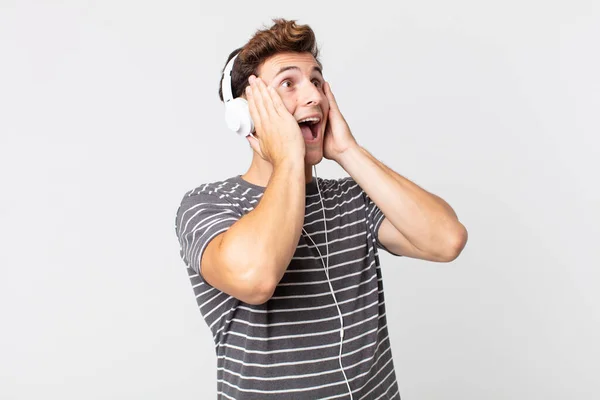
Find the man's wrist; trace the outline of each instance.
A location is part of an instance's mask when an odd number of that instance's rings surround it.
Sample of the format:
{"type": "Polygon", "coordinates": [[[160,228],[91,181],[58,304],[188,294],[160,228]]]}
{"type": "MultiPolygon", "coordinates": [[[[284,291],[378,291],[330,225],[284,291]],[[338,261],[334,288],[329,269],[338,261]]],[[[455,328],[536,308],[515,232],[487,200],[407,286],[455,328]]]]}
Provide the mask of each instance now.
{"type": "Polygon", "coordinates": [[[362,153],[363,149],[358,143],[348,148],[336,157],[336,161],[340,166],[346,170],[347,165],[352,162],[352,160],[362,153]]]}
{"type": "Polygon", "coordinates": [[[290,157],[279,161],[273,164],[273,170],[282,170],[287,172],[304,171],[304,159],[297,157],[290,157]]]}

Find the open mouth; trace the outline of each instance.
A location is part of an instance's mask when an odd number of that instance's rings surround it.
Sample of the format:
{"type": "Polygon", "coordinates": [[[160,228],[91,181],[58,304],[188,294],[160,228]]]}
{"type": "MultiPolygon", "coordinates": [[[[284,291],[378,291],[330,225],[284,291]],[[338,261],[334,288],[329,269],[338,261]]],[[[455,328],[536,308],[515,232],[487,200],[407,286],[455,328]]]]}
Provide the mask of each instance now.
{"type": "Polygon", "coordinates": [[[318,134],[320,129],[321,123],[321,117],[308,117],[298,121],[302,134],[305,140],[309,142],[316,141],[318,138],[318,134]]]}

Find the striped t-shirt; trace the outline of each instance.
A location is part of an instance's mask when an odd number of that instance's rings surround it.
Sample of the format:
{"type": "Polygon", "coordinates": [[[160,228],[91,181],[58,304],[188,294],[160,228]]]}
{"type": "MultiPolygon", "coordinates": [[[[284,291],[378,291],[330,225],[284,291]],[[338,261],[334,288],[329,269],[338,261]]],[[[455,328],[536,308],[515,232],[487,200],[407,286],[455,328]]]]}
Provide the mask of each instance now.
{"type": "MultiPolygon", "coordinates": [[[[302,232],[295,254],[270,300],[260,305],[247,304],[213,287],[205,281],[199,272],[200,260],[208,242],[256,207],[266,188],[247,182],[239,175],[225,180],[201,185],[185,194],[177,212],[175,228],[180,244],[180,255],[185,263],[200,311],[213,336],[217,360],[217,390],[219,399],[265,400],[270,399],[351,399],[339,362],[341,322],[320,256],[312,241],[302,232]]],[[[342,351],[342,363],[354,400],[400,399],[387,327],[382,276],[377,249],[385,249],[378,239],[377,233],[385,215],[351,177],[339,179],[314,179],[306,185],[306,203],[304,229],[318,246],[324,258],[327,254],[322,207],[316,184],[317,180],[323,197],[329,246],[329,277],[343,318],[344,332],[342,351]]]]}

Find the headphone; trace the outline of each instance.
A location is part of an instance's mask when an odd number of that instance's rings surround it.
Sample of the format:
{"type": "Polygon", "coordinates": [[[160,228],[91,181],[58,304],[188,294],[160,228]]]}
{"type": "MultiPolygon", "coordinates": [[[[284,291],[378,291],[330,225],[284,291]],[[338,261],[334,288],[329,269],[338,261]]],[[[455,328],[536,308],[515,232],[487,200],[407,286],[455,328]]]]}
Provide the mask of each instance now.
{"type": "Polygon", "coordinates": [[[253,133],[255,129],[249,109],[247,100],[241,97],[233,98],[231,80],[231,75],[235,59],[240,54],[238,53],[228,62],[223,72],[222,87],[223,100],[225,104],[225,118],[228,128],[245,138],[253,133]]]}
{"type": "MultiPolygon", "coordinates": [[[[231,75],[234,62],[239,53],[228,62],[223,72],[222,87],[223,98],[225,105],[225,118],[227,126],[233,131],[245,138],[253,133],[255,128],[250,113],[247,100],[241,97],[233,98],[231,82],[231,75]]],[[[342,364],[342,358],[341,358],[344,334],[344,327],[342,314],[336,299],[329,275],[329,252],[326,219],[323,200],[321,193],[315,166],[313,166],[316,178],[316,183],[322,207],[324,227],[325,227],[325,238],[327,253],[325,261],[317,245],[303,227],[302,230],[306,236],[310,239],[320,256],[334,301],[338,310],[341,326],[340,331],[340,342],[339,363],[348,388],[351,400],[353,400],[352,392],[342,364]]]]}

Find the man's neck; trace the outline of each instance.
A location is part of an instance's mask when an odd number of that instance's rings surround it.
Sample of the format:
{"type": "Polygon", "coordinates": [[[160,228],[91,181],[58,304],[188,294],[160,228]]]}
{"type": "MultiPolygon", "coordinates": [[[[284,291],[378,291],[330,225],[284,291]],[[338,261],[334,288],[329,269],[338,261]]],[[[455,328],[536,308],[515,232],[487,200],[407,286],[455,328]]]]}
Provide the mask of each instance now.
{"type": "MultiPolygon", "coordinates": [[[[271,164],[260,157],[255,156],[248,170],[241,176],[244,180],[251,183],[262,187],[266,187],[268,183],[273,172],[273,169],[271,164]]],[[[312,168],[309,164],[305,168],[305,181],[308,185],[313,179],[312,168]]]]}

